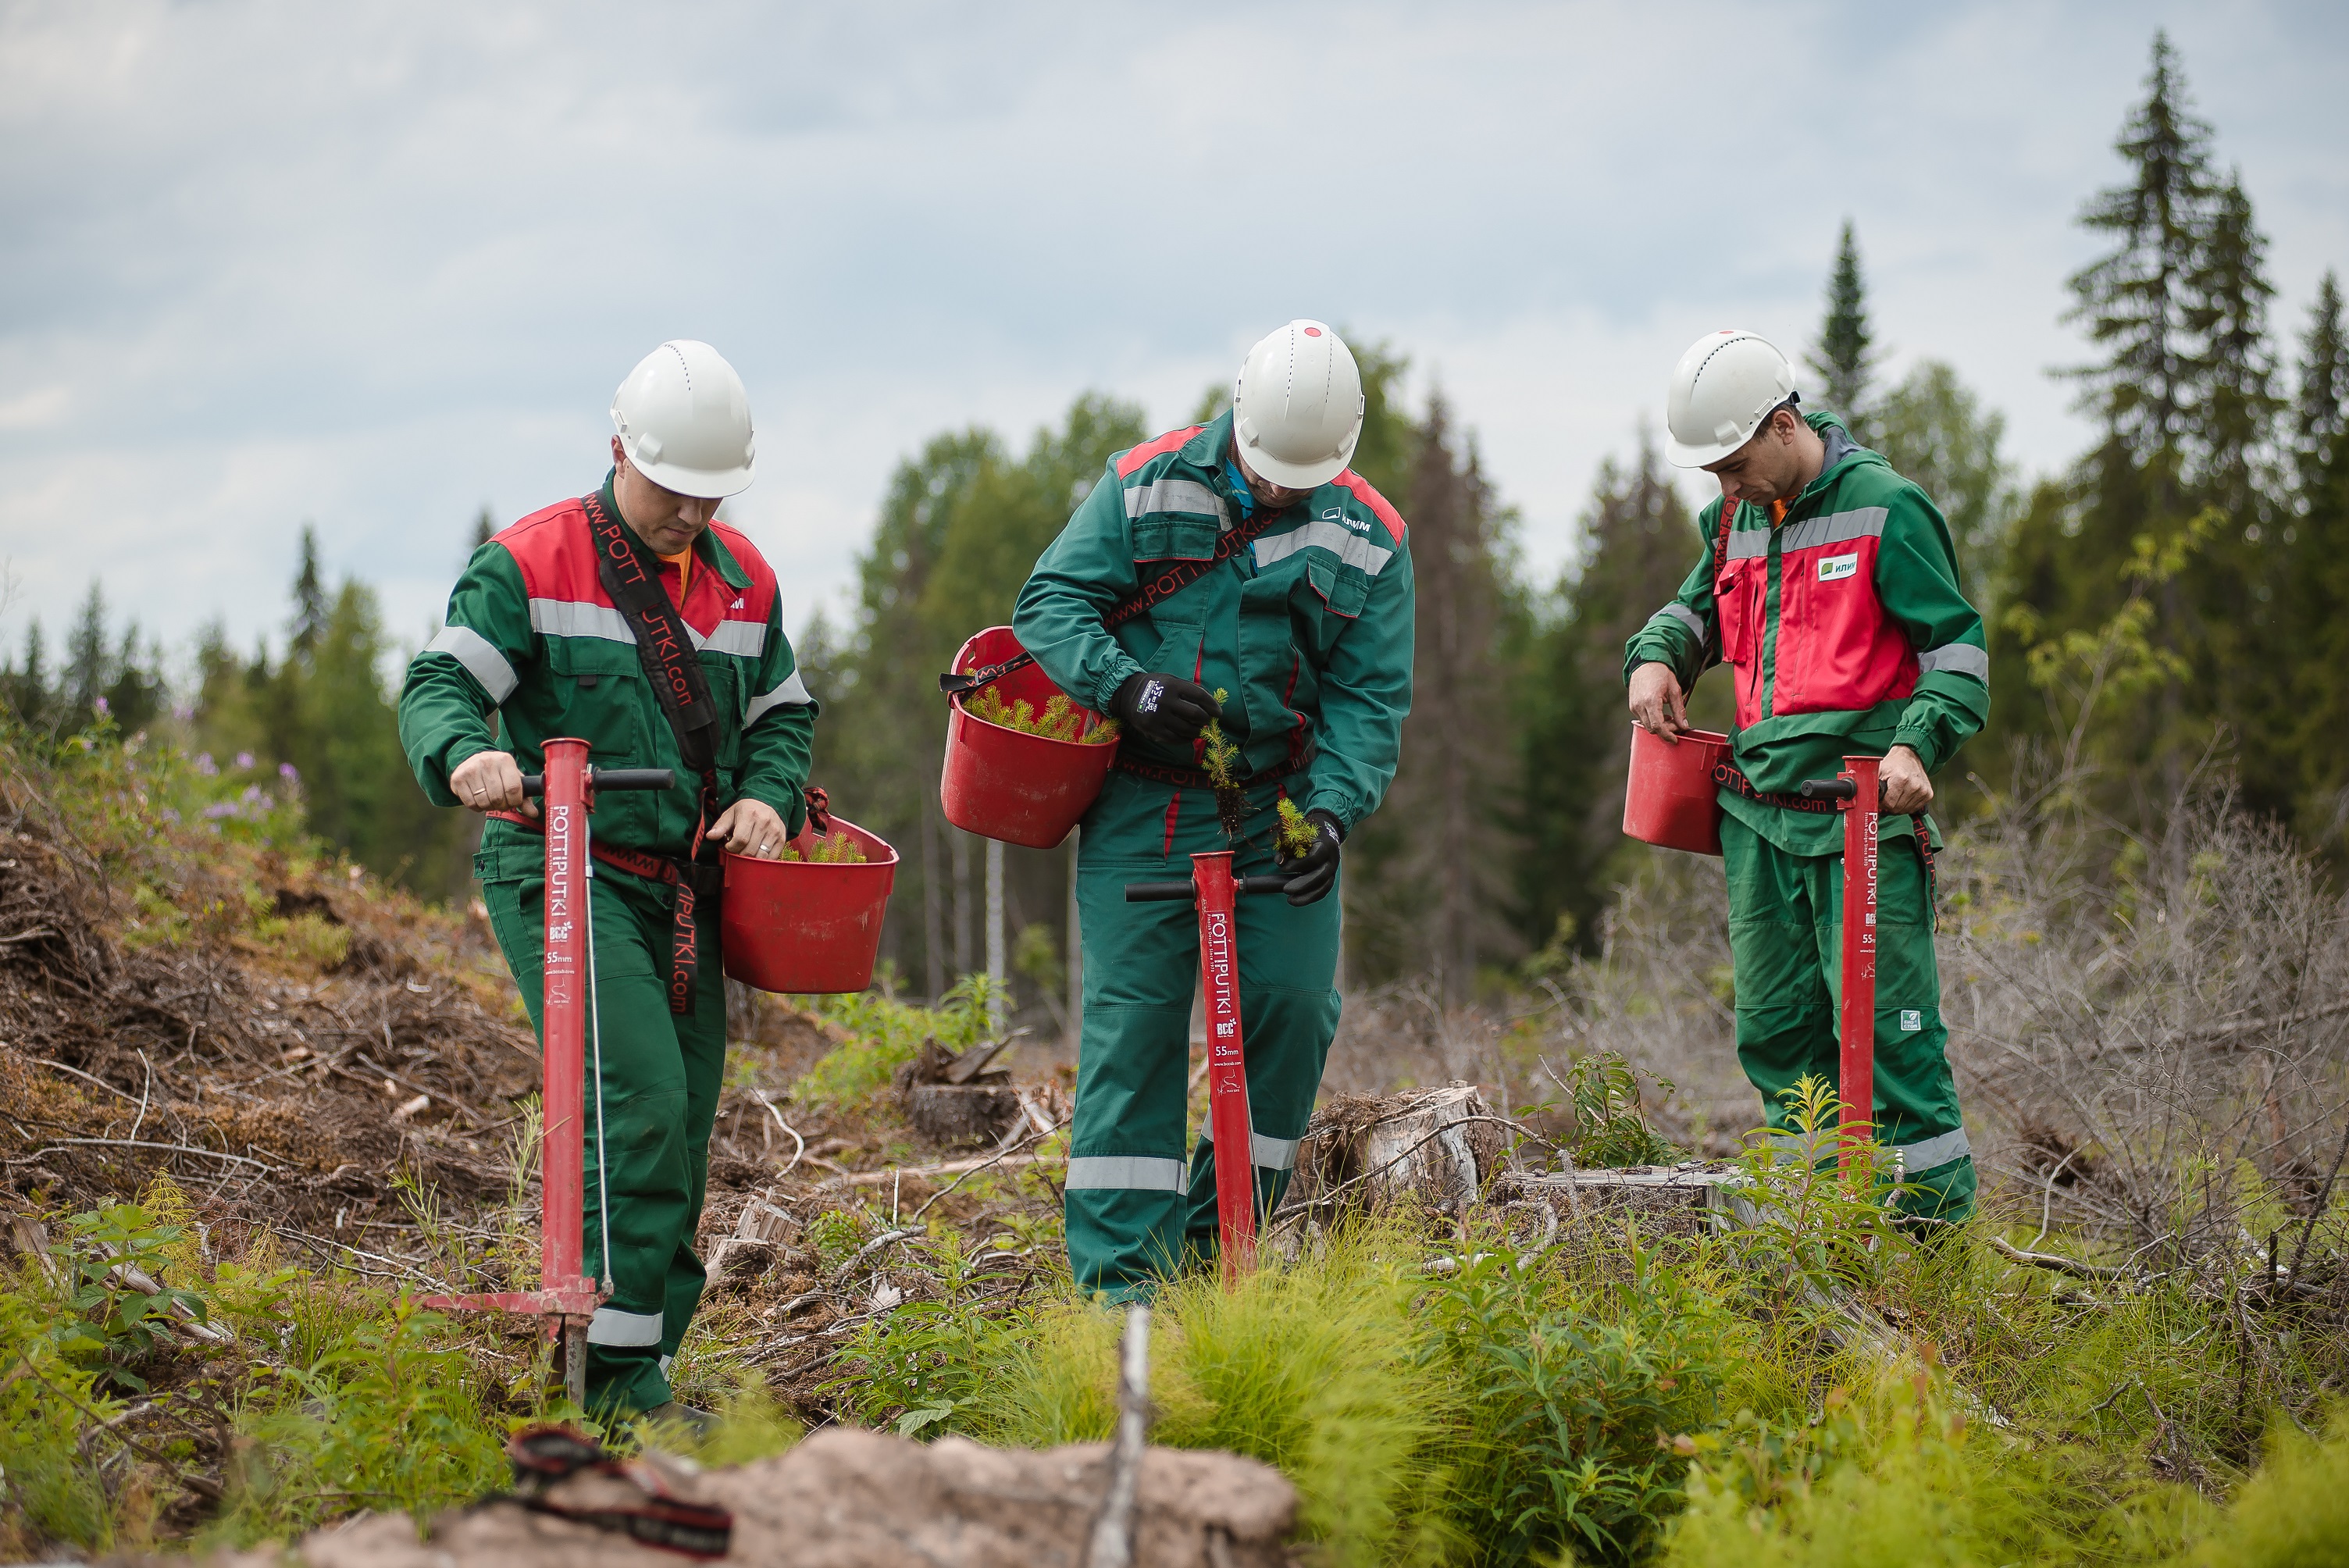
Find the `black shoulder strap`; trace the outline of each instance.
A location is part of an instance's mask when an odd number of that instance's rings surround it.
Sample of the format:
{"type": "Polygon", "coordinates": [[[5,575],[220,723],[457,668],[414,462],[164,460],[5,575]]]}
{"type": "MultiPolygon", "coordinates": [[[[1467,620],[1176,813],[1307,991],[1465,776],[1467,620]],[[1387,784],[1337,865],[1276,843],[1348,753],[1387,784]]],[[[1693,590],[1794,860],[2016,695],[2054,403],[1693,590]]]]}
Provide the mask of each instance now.
{"type": "MultiPolygon", "coordinates": [[[[1200,579],[1216,566],[1237,555],[1277,521],[1288,516],[1293,509],[1262,510],[1245,524],[1223,534],[1210,557],[1147,563],[1154,569],[1139,593],[1112,606],[1102,615],[1104,628],[1113,628],[1144,613],[1200,579]]],[[[939,691],[950,695],[963,694],[981,687],[1034,662],[1032,655],[1023,652],[1006,661],[971,672],[942,674],[938,678],[939,691]]]]}
{"type": "Polygon", "coordinates": [[[720,719],[685,620],[670,602],[641,545],[603,505],[600,494],[582,498],[596,552],[600,582],[631,631],[646,674],[673,729],[683,762],[701,779],[701,814],[705,826],[717,813],[716,755],[720,719]]]}

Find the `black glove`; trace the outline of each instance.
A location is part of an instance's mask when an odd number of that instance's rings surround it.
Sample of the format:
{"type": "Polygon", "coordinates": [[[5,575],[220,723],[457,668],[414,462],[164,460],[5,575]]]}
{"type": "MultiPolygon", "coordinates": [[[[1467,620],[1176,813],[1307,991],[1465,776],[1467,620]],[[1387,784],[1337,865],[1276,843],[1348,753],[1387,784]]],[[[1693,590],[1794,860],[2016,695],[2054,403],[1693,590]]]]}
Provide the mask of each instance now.
{"type": "Polygon", "coordinates": [[[1112,701],[1113,714],[1123,726],[1154,744],[1174,749],[1191,745],[1207,723],[1220,717],[1220,707],[1211,691],[1193,682],[1167,675],[1143,673],[1132,676],[1120,686],[1112,701]]]}
{"type": "Polygon", "coordinates": [[[1333,887],[1339,867],[1344,830],[1331,812],[1318,809],[1305,813],[1305,820],[1317,829],[1317,841],[1312,849],[1291,859],[1285,843],[1276,847],[1276,862],[1280,870],[1296,875],[1285,895],[1290,904],[1300,907],[1319,902],[1333,887]]]}

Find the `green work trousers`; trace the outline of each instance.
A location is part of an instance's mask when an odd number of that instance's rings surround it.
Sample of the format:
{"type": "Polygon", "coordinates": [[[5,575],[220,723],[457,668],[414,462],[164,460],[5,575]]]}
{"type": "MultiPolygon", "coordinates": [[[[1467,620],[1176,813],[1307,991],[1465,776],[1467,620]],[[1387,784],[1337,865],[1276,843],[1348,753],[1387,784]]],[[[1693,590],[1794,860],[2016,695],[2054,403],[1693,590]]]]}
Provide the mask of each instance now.
{"type": "MultiPolygon", "coordinates": [[[[1837,1002],[1841,981],[1842,856],[1800,856],[1775,846],[1733,815],[1722,821],[1734,973],[1736,1038],[1741,1065],[1763,1099],[1766,1122],[1782,1148],[1800,1149],[1785,1093],[1805,1077],[1820,1077],[1841,1092],[1837,1002]]],[[[1901,1157],[1904,1210],[1952,1221],[1971,1213],[1977,1180],[1946,1053],[1928,887],[1913,839],[1885,841],[1879,857],[1873,1117],[1877,1138],[1901,1157]]]]}
{"type": "MultiPolygon", "coordinates": [[[[698,1303],[706,1274],[692,1247],[706,1193],[709,1144],[725,1065],[725,1005],[715,942],[705,942],[690,1014],[671,1014],[667,986],[673,908],[668,887],[597,864],[591,878],[595,1006],[589,1021],[584,1234],[586,1274],[605,1278],[608,1233],[611,1294],[588,1330],[587,1396],[591,1410],[622,1418],[656,1408],[672,1398],[666,1374],[698,1303]],[[598,1021],[601,1027],[601,1079],[595,1073],[598,1021]]],[[[542,878],[484,883],[493,931],[542,1039],[544,887],[542,878]]]]}
{"type": "MultiPolygon", "coordinates": [[[[1204,1127],[1196,1149],[1185,1151],[1190,1017],[1200,984],[1197,917],[1194,906],[1178,903],[1126,903],[1126,883],[1186,877],[1192,852],[1235,848],[1235,875],[1275,871],[1271,841],[1278,787],[1257,790],[1247,842],[1228,847],[1217,824],[1209,791],[1176,789],[1115,772],[1082,823],[1078,873],[1083,982],[1081,1051],[1066,1195],[1066,1240],[1079,1287],[1121,1300],[1149,1294],[1159,1280],[1217,1253],[1215,1148],[1204,1127]]],[[[1269,1212],[1288,1184],[1340,1011],[1334,982],[1340,939],[1340,890],[1302,909],[1274,894],[1242,897],[1237,903],[1241,1018],[1253,1135],[1250,1153],[1260,1216],[1269,1212]]]]}

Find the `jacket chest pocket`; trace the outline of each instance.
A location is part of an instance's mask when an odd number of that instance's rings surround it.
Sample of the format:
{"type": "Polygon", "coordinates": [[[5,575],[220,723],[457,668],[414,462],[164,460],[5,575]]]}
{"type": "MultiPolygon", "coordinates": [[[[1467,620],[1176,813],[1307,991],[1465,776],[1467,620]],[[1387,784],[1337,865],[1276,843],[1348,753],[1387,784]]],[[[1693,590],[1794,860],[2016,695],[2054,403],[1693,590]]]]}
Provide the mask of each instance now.
{"type": "Polygon", "coordinates": [[[1751,662],[1757,643],[1759,620],[1762,613],[1762,593],[1766,573],[1765,562],[1755,558],[1729,562],[1715,582],[1715,608],[1724,662],[1738,666],[1751,662]]]}
{"type": "Polygon", "coordinates": [[[549,636],[546,643],[547,667],[552,676],[557,721],[549,733],[588,740],[593,757],[603,759],[630,759],[641,755],[646,741],[641,713],[649,697],[636,646],[601,639],[549,636]]]}
{"type": "Polygon", "coordinates": [[[1133,520],[1130,527],[1133,558],[1138,564],[1174,560],[1206,560],[1214,556],[1221,531],[1215,518],[1149,512],[1133,520]]]}

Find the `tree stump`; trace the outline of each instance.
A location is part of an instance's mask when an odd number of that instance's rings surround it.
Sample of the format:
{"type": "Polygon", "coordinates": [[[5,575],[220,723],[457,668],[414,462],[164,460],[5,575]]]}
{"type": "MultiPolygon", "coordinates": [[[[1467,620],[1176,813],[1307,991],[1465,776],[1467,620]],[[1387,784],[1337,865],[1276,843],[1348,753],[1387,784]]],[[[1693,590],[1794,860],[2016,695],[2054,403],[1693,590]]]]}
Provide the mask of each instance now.
{"type": "Polygon", "coordinates": [[[1475,1085],[1458,1083],[1386,1096],[1338,1096],[1314,1114],[1300,1149],[1298,1165],[1298,1202],[1379,1209],[1407,1199],[1457,1217],[1476,1202],[1486,1181],[1499,1170],[1506,1139],[1475,1085]]]}

